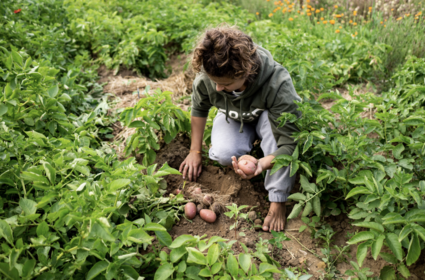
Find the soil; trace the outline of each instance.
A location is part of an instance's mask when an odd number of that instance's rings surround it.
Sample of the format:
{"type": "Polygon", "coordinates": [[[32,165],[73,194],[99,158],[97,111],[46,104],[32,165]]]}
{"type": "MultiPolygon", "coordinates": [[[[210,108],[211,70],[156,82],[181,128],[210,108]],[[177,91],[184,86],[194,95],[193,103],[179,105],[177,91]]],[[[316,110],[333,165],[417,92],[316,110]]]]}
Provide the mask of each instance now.
{"type": "MultiPolygon", "coordinates": [[[[183,192],[186,198],[191,199],[188,189],[192,187],[200,187],[204,193],[212,194],[225,205],[237,204],[250,206],[242,212],[248,212],[252,207],[257,214],[257,218],[263,221],[267,214],[270,203],[267,199],[267,192],[264,188],[264,182],[253,182],[241,179],[230,168],[217,165],[204,156],[203,161],[203,170],[197,182],[184,181],[181,175],[170,175],[165,178],[168,185],[168,196],[176,189],[184,188],[183,192]]],[[[271,255],[283,268],[294,267],[306,274],[314,275],[311,279],[348,279],[343,273],[349,269],[353,269],[349,261],[357,262],[356,257],[357,246],[351,246],[348,254],[339,258],[335,268],[341,273],[332,278],[324,278],[326,266],[322,259],[321,249],[326,247],[322,240],[313,239],[309,228],[300,233],[299,230],[304,224],[299,217],[287,221],[285,233],[292,240],[283,242],[283,249],[279,249],[268,246],[271,255]],[[317,257],[312,252],[316,253],[317,257]]],[[[183,217],[169,232],[174,239],[183,234],[215,236],[220,236],[229,240],[235,239],[235,231],[229,229],[234,221],[221,213],[214,223],[207,223],[198,215],[192,220],[188,220],[183,217]]],[[[185,135],[179,135],[169,144],[160,143],[162,148],[157,152],[156,163],[160,166],[166,162],[172,167],[178,170],[181,163],[188,154],[191,140],[185,135]]],[[[241,220],[236,230],[236,239],[252,250],[256,250],[257,244],[263,240],[268,240],[274,237],[268,232],[263,232],[259,227],[255,228],[253,222],[249,220],[241,220]]],[[[337,216],[331,216],[325,219],[326,223],[330,225],[336,233],[333,237],[332,248],[335,244],[341,248],[347,245],[346,242],[359,228],[353,226],[345,213],[337,216]]],[[[193,75],[189,70],[182,74],[182,66],[187,60],[187,56],[175,56],[170,59],[170,66],[172,70],[170,81],[180,76],[187,78],[185,90],[178,92],[177,96],[189,97],[193,75]]],[[[129,90],[120,89],[116,92],[113,87],[105,87],[105,92],[112,92],[127,101],[119,104],[117,108],[131,106],[135,97],[132,93],[133,88],[129,90]]],[[[362,267],[368,267],[374,276],[379,276],[379,272],[384,266],[389,264],[379,257],[375,262],[369,252],[362,267]]],[[[117,77],[121,79],[136,78],[135,73],[125,69],[116,76],[104,69],[100,69],[101,81],[116,81],[117,77]]],[[[425,261],[425,254],[422,255],[419,260],[409,268],[412,274],[408,279],[424,279],[425,261]]],[[[175,98],[175,102],[185,110],[190,105],[187,98],[175,98]]],[[[126,130],[117,122],[114,126],[114,135],[123,134],[126,130]]],[[[233,246],[236,255],[244,251],[242,247],[236,242],[233,246]]],[[[332,106],[333,102],[324,100],[322,103],[327,110],[332,106]]],[[[292,202],[286,202],[287,214],[291,212],[293,206],[292,202]]],[[[297,192],[299,188],[298,178],[292,192],[297,192]]],[[[344,91],[344,97],[350,97],[344,91]]],[[[128,131],[127,136],[131,135],[131,131],[128,131]]],[[[164,84],[165,80],[161,84],[158,80],[158,85],[164,84]]],[[[338,252],[333,248],[334,253],[338,252]]],[[[367,91],[363,89],[358,91],[367,91]]]]}

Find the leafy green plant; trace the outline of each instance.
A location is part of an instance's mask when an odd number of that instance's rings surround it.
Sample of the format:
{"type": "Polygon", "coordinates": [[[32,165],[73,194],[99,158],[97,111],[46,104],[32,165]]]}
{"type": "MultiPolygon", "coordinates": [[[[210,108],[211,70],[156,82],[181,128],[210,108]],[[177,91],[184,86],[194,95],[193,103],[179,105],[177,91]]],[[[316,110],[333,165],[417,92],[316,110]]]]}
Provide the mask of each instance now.
{"type": "Polygon", "coordinates": [[[234,225],[233,223],[230,227],[230,230],[234,229],[235,233],[235,239],[237,239],[236,235],[236,231],[239,223],[239,219],[247,219],[248,215],[247,213],[241,213],[241,210],[246,208],[250,206],[246,205],[242,205],[238,207],[235,203],[234,204],[233,202],[231,206],[226,206],[230,211],[224,213],[227,217],[232,218],[234,218],[234,225]]]}
{"type": "Polygon", "coordinates": [[[144,92],[145,97],[141,99],[133,108],[127,108],[121,113],[120,118],[124,125],[130,128],[135,128],[136,132],[127,139],[126,146],[124,151],[126,156],[133,154],[139,153],[144,155],[143,162],[145,165],[153,163],[156,157],[155,151],[160,148],[159,140],[156,131],[160,132],[166,144],[170,143],[178,133],[190,131],[190,124],[187,112],[182,111],[178,106],[174,105],[171,99],[171,92],[162,92],[158,89],[153,95],[148,94],[149,87],[144,92]]]}
{"type": "MultiPolygon", "coordinates": [[[[278,248],[278,249],[282,250],[283,248],[282,242],[292,240],[286,236],[283,232],[276,232],[273,230],[271,231],[273,238],[269,240],[269,242],[273,247],[274,249],[278,248]]],[[[272,255],[273,257],[273,252],[272,255]]]]}

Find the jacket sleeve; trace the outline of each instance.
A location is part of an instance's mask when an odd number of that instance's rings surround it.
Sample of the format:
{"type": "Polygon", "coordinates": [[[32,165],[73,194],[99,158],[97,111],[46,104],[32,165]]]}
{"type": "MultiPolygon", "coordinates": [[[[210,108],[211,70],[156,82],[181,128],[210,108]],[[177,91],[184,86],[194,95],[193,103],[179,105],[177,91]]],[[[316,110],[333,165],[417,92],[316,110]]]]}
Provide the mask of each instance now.
{"type": "Polygon", "coordinates": [[[292,155],[295,149],[297,144],[292,136],[294,132],[299,132],[298,127],[293,123],[288,122],[282,127],[278,127],[279,123],[277,119],[282,115],[280,114],[285,112],[295,114],[299,118],[302,114],[297,110],[299,106],[293,102],[296,101],[301,101],[301,99],[296,92],[290,77],[289,79],[285,79],[279,88],[273,99],[270,102],[269,112],[268,116],[272,131],[276,141],[278,149],[274,153],[270,154],[276,156],[283,154],[292,155]]]}
{"type": "Polygon", "coordinates": [[[205,85],[201,79],[199,75],[194,81],[193,84],[193,90],[191,98],[192,98],[192,105],[191,116],[197,117],[201,117],[205,118],[208,117],[209,109],[213,106],[210,101],[207,89],[205,85]]]}

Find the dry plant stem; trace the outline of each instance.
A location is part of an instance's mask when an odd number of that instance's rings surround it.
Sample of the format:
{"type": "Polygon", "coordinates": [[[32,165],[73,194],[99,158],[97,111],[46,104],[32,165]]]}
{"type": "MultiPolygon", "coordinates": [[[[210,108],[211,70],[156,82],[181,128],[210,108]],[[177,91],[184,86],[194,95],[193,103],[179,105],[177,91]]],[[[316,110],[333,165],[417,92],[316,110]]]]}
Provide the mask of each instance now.
{"type": "Polygon", "coordinates": [[[298,243],[306,250],[312,254],[319,259],[321,258],[315,253],[306,247],[294,236],[288,232],[286,233],[288,234],[298,243]]]}

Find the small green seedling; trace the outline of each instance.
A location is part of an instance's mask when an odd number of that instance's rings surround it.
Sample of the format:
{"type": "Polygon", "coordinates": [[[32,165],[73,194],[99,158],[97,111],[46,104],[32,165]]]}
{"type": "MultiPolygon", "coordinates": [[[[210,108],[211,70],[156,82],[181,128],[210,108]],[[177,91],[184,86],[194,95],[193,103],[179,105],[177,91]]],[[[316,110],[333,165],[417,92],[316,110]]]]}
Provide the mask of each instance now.
{"type": "MultiPolygon", "coordinates": [[[[283,249],[283,245],[282,243],[283,241],[287,241],[292,240],[286,236],[283,232],[277,232],[273,230],[271,232],[274,238],[270,239],[269,242],[273,247],[274,248],[283,249]]],[[[272,251],[272,255],[273,257],[273,253],[272,251]]]]}
{"type": "Polygon", "coordinates": [[[238,207],[234,202],[231,206],[225,206],[231,211],[224,213],[224,214],[230,218],[234,218],[235,222],[234,224],[230,226],[230,230],[234,229],[235,233],[235,239],[237,239],[236,230],[239,222],[239,218],[247,219],[248,214],[244,213],[241,213],[241,210],[246,208],[250,206],[246,205],[243,205],[238,207]]]}

